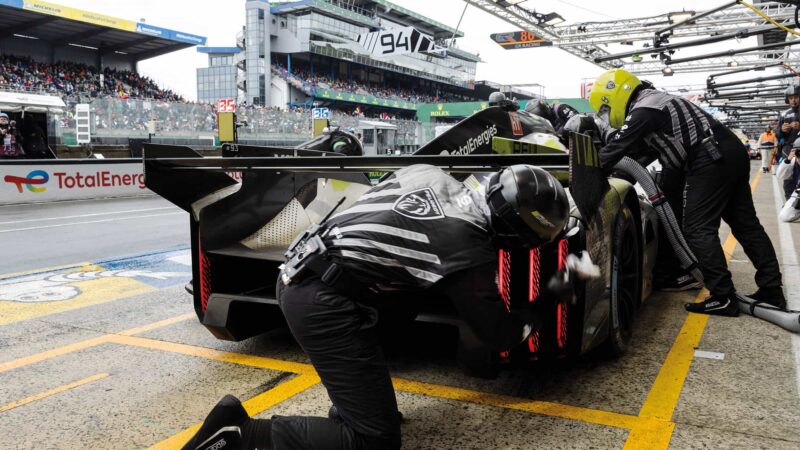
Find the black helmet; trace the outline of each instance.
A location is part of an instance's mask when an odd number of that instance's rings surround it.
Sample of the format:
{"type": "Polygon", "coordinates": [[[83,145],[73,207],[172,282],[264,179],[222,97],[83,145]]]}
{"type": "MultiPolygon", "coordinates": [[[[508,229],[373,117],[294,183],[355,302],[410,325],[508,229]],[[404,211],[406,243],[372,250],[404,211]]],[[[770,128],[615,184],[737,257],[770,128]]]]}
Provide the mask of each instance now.
{"type": "Polygon", "coordinates": [[[569,203],[565,190],[553,176],[541,168],[522,164],[508,167],[493,175],[490,179],[486,194],[486,200],[492,215],[492,226],[496,235],[500,237],[517,239],[527,246],[538,246],[549,242],[556,238],[563,229],[568,219],[569,211],[569,203]]]}
{"type": "Polygon", "coordinates": [[[787,104],[789,104],[789,96],[800,96],[800,84],[791,84],[789,85],[788,85],[784,92],[785,102],[787,104]]]}
{"type": "Polygon", "coordinates": [[[542,100],[536,101],[529,101],[525,107],[525,111],[543,118],[547,120],[552,124],[555,118],[554,114],[553,109],[542,100]]]}

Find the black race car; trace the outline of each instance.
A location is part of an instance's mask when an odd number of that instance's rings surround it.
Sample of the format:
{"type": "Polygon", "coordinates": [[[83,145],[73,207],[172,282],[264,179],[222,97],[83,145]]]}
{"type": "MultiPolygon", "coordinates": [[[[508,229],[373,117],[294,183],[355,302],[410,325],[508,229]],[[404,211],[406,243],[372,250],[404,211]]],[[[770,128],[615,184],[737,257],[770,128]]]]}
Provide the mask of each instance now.
{"type": "Polygon", "coordinates": [[[202,157],[189,147],[145,144],[144,164],[147,187],[190,213],[193,270],[192,293],[198,319],[219,339],[239,341],[286,325],[275,300],[276,282],[284,251],[295,236],[320,219],[344,196],[344,209],[372,185],[367,173],[386,173],[411,164],[433,164],[476,186],[483,175],[509,165],[523,163],[541,166],[557,177],[568,189],[573,205],[568,231],[556,242],[537,248],[498,248],[497,285],[506,308],[531,308],[542,318],[543,328],[526,343],[498,355],[483,348],[445,300],[412,294],[397,295],[397,302],[386,302],[395,310],[387,316],[460,326],[462,362],[469,367],[486,368],[503,359],[532,359],[581,355],[602,345],[615,356],[626,352],[637,308],[651,290],[651,275],[657,249],[657,220],[652,206],[628,181],[603,176],[594,144],[588,136],[572,134],[569,151],[560,143],[548,122],[506,104],[475,113],[409,156],[346,156],[325,150],[324,139],[315,139],[314,150],[227,145],[223,157],[202,157]],[[560,302],[545,286],[555,273],[565,265],[568,254],[586,251],[600,270],[600,277],[575,281],[573,302],[560,302]]]}

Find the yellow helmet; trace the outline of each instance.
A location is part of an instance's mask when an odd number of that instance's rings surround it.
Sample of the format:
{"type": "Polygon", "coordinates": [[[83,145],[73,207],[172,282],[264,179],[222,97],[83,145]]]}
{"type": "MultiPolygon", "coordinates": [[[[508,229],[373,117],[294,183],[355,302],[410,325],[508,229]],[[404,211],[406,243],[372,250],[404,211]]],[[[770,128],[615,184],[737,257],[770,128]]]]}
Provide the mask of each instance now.
{"type": "Polygon", "coordinates": [[[589,99],[589,103],[594,111],[599,113],[602,106],[605,105],[610,108],[609,115],[609,121],[611,126],[615,128],[621,128],[624,122],[629,101],[636,88],[641,85],[641,82],[636,76],[625,70],[621,69],[613,69],[605,72],[598,77],[593,84],[589,99]]]}

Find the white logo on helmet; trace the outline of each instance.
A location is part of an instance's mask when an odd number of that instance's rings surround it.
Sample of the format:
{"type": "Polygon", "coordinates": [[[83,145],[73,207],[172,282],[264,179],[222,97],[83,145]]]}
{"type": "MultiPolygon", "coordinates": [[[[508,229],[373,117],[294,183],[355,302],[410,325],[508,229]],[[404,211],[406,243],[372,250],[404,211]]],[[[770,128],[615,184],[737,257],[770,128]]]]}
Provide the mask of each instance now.
{"type": "Polygon", "coordinates": [[[606,85],[606,89],[610,89],[608,90],[614,89],[616,88],[616,84],[612,81],[608,81],[606,85]]]}
{"type": "Polygon", "coordinates": [[[601,99],[602,102],[606,104],[610,103],[609,102],[609,100],[607,96],[602,96],[601,99]]]}

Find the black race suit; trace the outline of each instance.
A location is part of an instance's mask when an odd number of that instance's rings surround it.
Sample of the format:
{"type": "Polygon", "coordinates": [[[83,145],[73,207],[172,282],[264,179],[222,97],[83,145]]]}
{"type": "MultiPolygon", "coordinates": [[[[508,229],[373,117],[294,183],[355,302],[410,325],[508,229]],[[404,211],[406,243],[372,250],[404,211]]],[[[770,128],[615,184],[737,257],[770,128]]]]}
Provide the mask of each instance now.
{"type": "MultiPolygon", "coordinates": [[[[360,200],[328,221],[333,230],[325,240],[335,262],[344,266],[348,273],[365,285],[381,291],[390,287],[405,290],[435,290],[452,301],[459,313],[482,340],[499,350],[509,348],[525,339],[527,319],[523,316],[507,313],[499,298],[495,283],[496,253],[491,245],[481,196],[470,191],[461,183],[434,167],[418,165],[400,170],[362,196],[360,200]]],[[[378,341],[376,305],[382,298],[365,290],[363,295],[341,292],[323,283],[318,276],[311,276],[287,287],[280,297],[280,305],[293,334],[311,360],[342,420],[313,417],[273,417],[271,436],[276,449],[316,448],[333,449],[396,449],[401,445],[399,420],[396,401],[389,373],[378,341]]]]}
{"type": "Polygon", "coordinates": [[[698,259],[706,287],[712,295],[726,295],[736,291],[719,240],[720,219],[724,219],[756,268],[756,283],[761,288],[781,286],[781,275],[774,249],[756,215],[749,184],[749,158],[739,139],[729,130],[703,111],[682,98],[655,91],[644,90],[632,99],[632,106],[623,126],[610,143],[600,151],[601,166],[609,170],[625,155],[638,155],[648,147],[657,152],[662,165],[686,172],[686,185],[684,193],[683,230],[687,242],[698,259]],[[715,162],[699,142],[706,133],[706,123],[718,142],[722,160],[715,162]]]}

